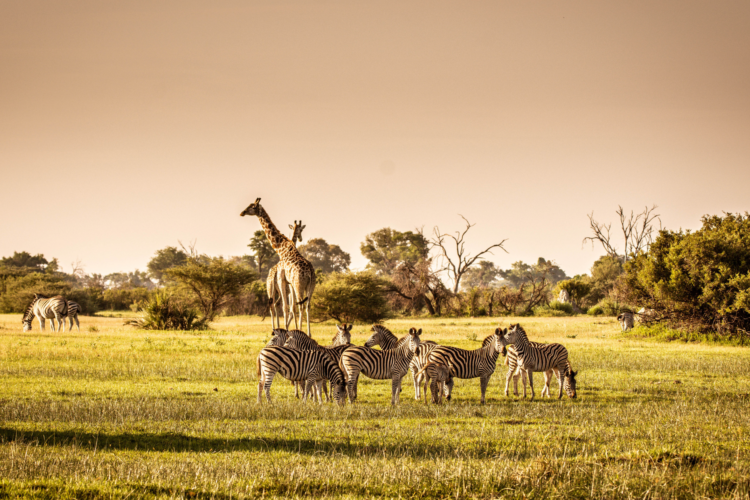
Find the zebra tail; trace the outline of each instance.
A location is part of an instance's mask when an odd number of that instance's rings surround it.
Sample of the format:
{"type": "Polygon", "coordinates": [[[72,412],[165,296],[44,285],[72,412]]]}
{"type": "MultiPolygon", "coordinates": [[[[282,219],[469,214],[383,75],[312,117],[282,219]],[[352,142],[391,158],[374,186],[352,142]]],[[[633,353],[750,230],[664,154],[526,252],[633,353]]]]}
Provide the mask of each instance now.
{"type": "Polygon", "coordinates": [[[435,364],[434,362],[430,361],[428,361],[425,365],[415,376],[415,377],[419,377],[429,366],[435,364]]]}
{"type": "Polygon", "coordinates": [[[258,379],[260,379],[261,371],[260,355],[258,355],[258,356],[256,359],[257,375],[258,379]]]}
{"type": "Polygon", "coordinates": [[[302,305],[307,301],[309,300],[309,297],[307,297],[301,301],[296,304],[298,305],[302,305]]]}

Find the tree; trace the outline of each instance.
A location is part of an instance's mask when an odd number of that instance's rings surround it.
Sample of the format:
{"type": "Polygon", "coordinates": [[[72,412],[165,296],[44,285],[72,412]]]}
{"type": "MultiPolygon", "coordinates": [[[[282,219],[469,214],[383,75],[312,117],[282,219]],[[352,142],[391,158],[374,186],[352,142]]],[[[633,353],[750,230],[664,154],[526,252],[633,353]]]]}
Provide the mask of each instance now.
{"type": "Polygon", "coordinates": [[[535,265],[527,264],[521,261],[514,262],[509,270],[499,270],[499,274],[505,282],[504,284],[512,288],[518,288],[524,283],[532,279],[539,279],[543,277],[549,284],[554,285],[560,281],[568,278],[563,270],[551,261],[547,261],[541,256],[535,265]]]}
{"type": "Polygon", "coordinates": [[[185,252],[175,247],[168,246],[157,251],[154,256],[147,265],[150,277],[159,281],[163,281],[163,275],[166,270],[186,263],[188,256],[185,252]]]}
{"type": "Polygon", "coordinates": [[[661,228],[660,216],[654,212],[658,206],[654,205],[650,208],[646,207],[643,212],[636,215],[632,210],[628,217],[621,205],[616,212],[619,217],[623,237],[624,249],[623,254],[618,253],[616,245],[612,240],[611,223],[606,225],[595,220],[592,213],[588,215],[590,226],[593,236],[585,237],[583,242],[591,241],[592,247],[597,240],[609,256],[619,258],[626,262],[632,256],[638,255],[646,251],[653,241],[655,231],[654,222],[658,221],[661,228]]]}
{"type": "Polygon", "coordinates": [[[339,322],[355,322],[374,323],[379,322],[388,317],[390,313],[386,297],[388,286],[388,281],[372,272],[360,272],[332,273],[316,288],[312,304],[312,313],[315,318],[322,321],[332,318],[339,322]]]}
{"type": "Polygon", "coordinates": [[[453,283],[453,294],[457,293],[463,276],[474,263],[484,255],[488,253],[492,254],[491,250],[494,248],[499,248],[505,251],[503,245],[506,240],[500,242],[492,245],[472,257],[465,249],[465,239],[468,232],[474,225],[469,222],[464,216],[460,215],[467,225],[463,231],[456,231],[455,235],[446,233],[441,233],[437,226],[433,229],[434,236],[431,243],[442,251],[442,256],[446,263],[445,269],[448,273],[449,277],[453,283]],[[447,246],[456,247],[451,254],[455,252],[455,256],[449,255],[447,246]]]}
{"type": "Polygon", "coordinates": [[[623,262],[621,258],[609,255],[605,255],[596,260],[591,269],[591,279],[590,277],[591,290],[588,298],[591,303],[596,303],[608,296],[613,289],[617,280],[624,272],[623,262]]]}
{"type": "Polygon", "coordinates": [[[478,265],[467,270],[462,281],[462,287],[467,290],[475,288],[483,289],[488,288],[495,284],[497,278],[500,274],[501,270],[496,267],[494,263],[487,261],[480,261],[478,265]]]}
{"type": "Polygon", "coordinates": [[[200,258],[190,257],[186,264],[168,269],[164,272],[166,276],[177,281],[194,295],[197,303],[207,321],[212,321],[223,307],[242,292],[243,287],[257,278],[257,274],[253,270],[229,262],[220,257],[212,258],[204,256],[200,258]]]}
{"type": "Polygon", "coordinates": [[[580,309],[585,299],[591,291],[592,285],[584,279],[580,277],[561,281],[557,285],[557,290],[564,290],[568,292],[573,308],[580,309]]]}
{"type": "Polygon", "coordinates": [[[145,288],[152,291],[156,286],[151,280],[146,272],[142,272],[137,269],[133,272],[121,272],[111,273],[103,277],[109,288],[121,289],[126,288],[145,288]]]}
{"type": "Polygon", "coordinates": [[[406,231],[401,232],[388,228],[384,228],[367,235],[360,247],[362,255],[370,261],[366,267],[379,275],[392,275],[401,263],[415,264],[429,255],[429,241],[419,232],[406,231]]]}
{"type": "Polygon", "coordinates": [[[729,213],[724,216],[703,216],[702,228],[694,232],[675,232],[662,230],[646,252],[637,255],[625,264],[625,273],[622,278],[628,300],[651,311],[641,319],[647,322],[663,322],[673,327],[682,327],[695,330],[746,336],[750,335],[750,214],[738,215],[729,213]]]}
{"type": "Polygon", "coordinates": [[[414,313],[421,311],[425,305],[430,314],[439,316],[442,314],[443,304],[452,296],[440,279],[438,273],[433,267],[433,262],[431,258],[426,258],[413,263],[406,261],[401,263],[392,274],[389,290],[392,298],[397,297],[392,302],[394,306],[400,306],[414,313]]]}
{"type": "Polygon", "coordinates": [[[337,245],[329,244],[322,238],[309,239],[306,244],[302,245],[298,248],[299,252],[312,264],[315,269],[325,273],[338,272],[345,272],[348,268],[351,262],[351,258],[349,254],[345,252],[337,245]]]}
{"type": "Polygon", "coordinates": [[[43,272],[49,263],[44,257],[43,254],[38,254],[33,256],[25,251],[20,252],[16,252],[11,256],[0,259],[0,265],[18,268],[33,268],[43,272]]]}
{"type": "Polygon", "coordinates": [[[256,230],[248,245],[253,252],[252,256],[255,260],[257,266],[258,274],[261,280],[266,280],[269,269],[279,262],[279,257],[268,240],[263,230],[256,230]]]}

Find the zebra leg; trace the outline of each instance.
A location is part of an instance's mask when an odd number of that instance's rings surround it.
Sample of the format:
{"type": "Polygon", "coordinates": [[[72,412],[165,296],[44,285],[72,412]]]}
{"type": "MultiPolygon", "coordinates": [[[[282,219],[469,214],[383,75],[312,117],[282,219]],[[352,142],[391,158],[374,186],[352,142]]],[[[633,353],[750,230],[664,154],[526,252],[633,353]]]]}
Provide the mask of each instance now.
{"type": "Polygon", "coordinates": [[[39,315],[38,319],[40,326],[40,330],[43,332],[45,329],[45,319],[40,316],[39,315]]]}
{"type": "Polygon", "coordinates": [[[535,393],[533,383],[533,373],[531,370],[527,370],[526,374],[527,373],[529,384],[531,391],[531,399],[529,400],[533,401],[535,397],[535,393]]]}
{"type": "Polygon", "coordinates": [[[509,367],[507,374],[506,372],[506,379],[505,390],[504,392],[506,397],[509,396],[509,387],[511,378],[513,377],[515,385],[515,395],[518,396],[517,381],[513,376],[513,373],[509,367]]]}
{"type": "Polygon", "coordinates": [[[434,398],[434,389],[430,383],[430,379],[429,375],[425,374],[425,377],[423,378],[424,382],[424,397],[425,405],[429,404],[428,403],[428,384],[430,387],[430,389],[433,395],[433,400],[434,398]]]}
{"type": "Polygon", "coordinates": [[[399,403],[399,399],[401,390],[401,377],[394,377],[392,380],[392,402],[391,400],[392,405],[399,403]]]}
{"type": "Polygon", "coordinates": [[[266,396],[268,403],[272,403],[271,397],[270,394],[270,390],[273,379],[275,375],[275,372],[271,372],[268,376],[264,377],[264,388],[266,396]]]}
{"type": "Polygon", "coordinates": [[[356,372],[352,374],[347,374],[347,383],[346,385],[347,393],[350,403],[353,404],[356,400],[356,391],[359,374],[359,372],[356,372]]]}
{"type": "MultiPolygon", "coordinates": [[[[80,333],[80,326],[79,321],[77,315],[74,317],[78,333],[79,331],[80,333]]],[[[71,323],[70,329],[72,332],[72,321],[71,323]]]]}
{"type": "Polygon", "coordinates": [[[559,388],[558,399],[561,399],[563,394],[563,375],[565,372],[563,367],[563,369],[559,368],[555,368],[554,371],[556,377],[558,382],[559,388]]]}
{"type": "Polygon", "coordinates": [[[262,402],[262,398],[264,383],[264,376],[262,372],[261,373],[258,380],[258,390],[257,401],[260,405],[262,402]]]}
{"type": "Polygon", "coordinates": [[[322,391],[323,394],[325,394],[327,402],[331,402],[332,398],[330,394],[329,393],[327,386],[327,380],[323,379],[321,383],[322,391]]]}
{"type": "Polygon", "coordinates": [[[415,400],[418,400],[417,401],[421,399],[420,390],[420,385],[422,378],[423,377],[418,377],[416,373],[418,371],[417,370],[414,366],[410,366],[410,368],[413,380],[415,391],[415,400]]]}
{"type": "Polygon", "coordinates": [[[550,394],[550,384],[552,376],[552,370],[548,370],[544,372],[544,386],[541,393],[541,397],[548,396],[546,397],[551,397],[550,394]]]}
{"type": "Polygon", "coordinates": [[[481,400],[481,404],[485,404],[485,396],[490,377],[489,376],[485,376],[480,378],[481,400]]]}
{"type": "Polygon", "coordinates": [[[304,383],[304,394],[302,400],[305,403],[309,394],[313,395],[311,396],[314,401],[316,396],[315,392],[317,388],[315,386],[317,385],[314,380],[310,379],[306,379],[304,383]]]}
{"type": "Polygon", "coordinates": [[[63,333],[65,332],[65,328],[66,324],[65,322],[65,318],[60,316],[56,315],[56,318],[58,322],[58,332],[61,328],[63,333]]]}

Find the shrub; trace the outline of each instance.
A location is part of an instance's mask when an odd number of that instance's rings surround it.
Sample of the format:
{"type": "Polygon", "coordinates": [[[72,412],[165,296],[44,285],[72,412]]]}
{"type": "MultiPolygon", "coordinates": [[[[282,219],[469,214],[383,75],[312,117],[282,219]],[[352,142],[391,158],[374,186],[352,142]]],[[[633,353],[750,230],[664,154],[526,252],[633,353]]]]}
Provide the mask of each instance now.
{"type": "Polygon", "coordinates": [[[594,305],[588,309],[587,314],[591,316],[599,316],[604,315],[604,310],[602,306],[598,305],[594,305]]]}
{"type": "Polygon", "coordinates": [[[315,289],[311,306],[311,316],[320,321],[334,319],[340,322],[356,322],[373,323],[382,321],[391,315],[386,296],[389,285],[388,281],[370,272],[347,272],[345,273],[332,273],[315,289]]]}
{"type": "Polygon", "coordinates": [[[572,304],[566,303],[562,303],[557,301],[553,301],[545,306],[540,306],[534,309],[534,315],[537,316],[555,317],[564,316],[569,316],[574,314],[574,308],[572,304]]]}
{"type": "Polygon", "coordinates": [[[601,309],[601,313],[593,315],[618,316],[622,312],[628,311],[632,312],[638,310],[631,306],[617,301],[610,298],[605,298],[590,309],[598,308],[597,307],[601,309]]]}
{"type": "Polygon", "coordinates": [[[207,318],[199,318],[199,312],[187,304],[177,299],[165,292],[156,292],[143,306],[142,311],[144,315],[143,319],[127,321],[125,324],[148,330],[207,330],[207,318]]]}
{"type": "Polygon", "coordinates": [[[102,304],[105,309],[112,310],[124,310],[131,309],[132,304],[141,304],[146,302],[150,299],[153,292],[144,287],[136,287],[134,288],[116,288],[104,290],[102,297],[102,304]]]}

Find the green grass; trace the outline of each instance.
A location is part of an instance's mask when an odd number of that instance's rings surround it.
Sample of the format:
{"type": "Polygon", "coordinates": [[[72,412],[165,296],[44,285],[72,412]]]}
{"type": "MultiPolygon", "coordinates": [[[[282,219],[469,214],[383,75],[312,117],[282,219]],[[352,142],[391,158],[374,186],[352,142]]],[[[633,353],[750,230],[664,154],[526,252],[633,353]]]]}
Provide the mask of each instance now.
{"type": "MultiPolygon", "coordinates": [[[[221,318],[209,332],[145,332],[122,326],[123,317],[81,317],[81,333],[28,332],[21,333],[20,315],[0,315],[0,498],[240,498],[245,497],[562,498],[747,498],[750,493],[750,443],[747,410],[750,399],[750,349],[728,345],[654,342],[620,334],[614,318],[518,318],[533,340],[565,343],[578,376],[579,399],[521,400],[503,395],[506,368],[500,365],[488,391],[488,404],[480,406],[478,380],[457,381],[452,403],[437,407],[414,401],[410,376],[405,377],[400,406],[390,407],[390,383],[361,377],[358,404],[343,407],[298,403],[288,382],[278,377],[271,390],[276,403],[258,405],[254,357],[270,336],[270,324],[253,317],[221,318]]],[[[399,336],[413,326],[424,328],[423,339],[474,349],[493,331],[499,319],[421,319],[388,321],[387,325],[399,336]]],[[[325,344],[336,333],[333,323],[313,326],[314,337],[325,344]]],[[[361,345],[369,334],[367,325],[356,325],[352,341],[361,345]]],[[[543,376],[535,376],[538,397],[543,376]]]]}

